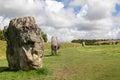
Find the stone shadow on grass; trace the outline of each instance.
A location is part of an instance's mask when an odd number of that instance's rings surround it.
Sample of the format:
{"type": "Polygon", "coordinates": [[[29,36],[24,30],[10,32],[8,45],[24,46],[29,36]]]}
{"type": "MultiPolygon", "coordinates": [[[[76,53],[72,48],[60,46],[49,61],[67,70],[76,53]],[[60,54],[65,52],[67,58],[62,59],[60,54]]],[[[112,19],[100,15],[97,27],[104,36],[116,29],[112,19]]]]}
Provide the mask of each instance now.
{"type": "Polygon", "coordinates": [[[36,73],[40,75],[51,75],[52,74],[52,70],[51,72],[47,67],[45,67],[35,70],[31,70],[27,71],[21,70],[15,70],[8,68],[10,67],[6,67],[2,66],[4,67],[0,67],[0,73],[5,72],[17,72],[22,71],[27,72],[31,71],[36,73]]]}
{"type": "Polygon", "coordinates": [[[0,68],[0,72],[10,72],[12,71],[15,72],[19,70],[13,70],[8,67],[3,67],[5,66],[1,67],[0,68]]]}
{"type": "Polygon", "coordinates": [[[0,67],[0,72],[8,71],[10,69],[7,67],[0,67]]]}
{"type": "Polygon", "coordinates": [[[44,57],[48,57],[53,56],[51,54],[48,54],[44,55],[44,57]]]}
{"type": "Polygon", "coordinates": [[[62,56],[59,54],[53,55],[50,53],[48,54],[44,54],[44,57],[48,57],[57,56],[62,56]]]}
{"type": "Polygon", "coordinates": [[[62,56],[58,54],[56,55],[44,55],[44,57],[49,57],[58,56],[62,56]]]}

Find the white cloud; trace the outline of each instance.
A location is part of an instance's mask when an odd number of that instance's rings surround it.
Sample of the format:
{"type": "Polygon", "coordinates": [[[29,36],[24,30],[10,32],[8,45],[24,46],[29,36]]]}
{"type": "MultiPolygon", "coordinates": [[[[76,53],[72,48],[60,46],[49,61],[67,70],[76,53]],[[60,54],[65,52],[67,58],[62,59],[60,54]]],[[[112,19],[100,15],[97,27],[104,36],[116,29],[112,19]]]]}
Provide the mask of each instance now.
{"type": "Polygon", "coordinates": [[[62,41],[70,41],[73,39],[77,39],[82,38],[87,39],[98,38],[96,39],[105,38],[119,38],[120,28],[116,28],[116,27],[120,27],[120,23],[119,19],[120,17],[119,15],[115,16],[112,16],[112,14],[115,10],[115,5],[118,4],[119,4],[120,0],[78,0],[68,0],[65,2],[64,0],[64,4],[61,2],[59,2],[52,0],[12,0],[10,1],[0,0],[0,28],[4,29],[3,28],[3,26],[8,25],[10,20],[11,19],[15,17],[30,16],[34,16],[38,25],[42,28],[42,30],[46,32],[48,35],[49,41],[52,35],[57,35],[59,40],[62,41]],[[78,6],[80,6],[81,10],[76,13],[74,13],[74,8],[78,6]],[[67,5],[67,8],[64,7],[67,5]]]}
{"type": "Polygon", "coordinates": [[[77,15],[77,17],[82,17],[86,16],[88,8],[88,5],[86,4],[83,6],[82,7],[80,11],[77,15]]]}
{"type": "Polygon", "coordinates": [[[7,23],[8,25],[10,20],[9,18],[5,18],[1,16],[0,17],[0,28],[3,29],[5,25],[6,27],[7,23]]]}
{"type": "Polygon", "coordinates": [[[88,0],[88,5],[87,3],[88,7],[86,17],[87,19],[94,20],[98,20],[103,18],[110,17],[111,16],[113,11],[114,11],[114,7],[115,7],[116,0],[110,0],[112,1],[106,0],[88,0]]]}
{"type": "Polygon", "coordinates": [[[113,24],[118,27],[119,25],[120,27],[120,19],[119,21],[120,17],[120,14],[116,15],[118,16],[113,17],[113,24]]]}
{"type": "Polygon", "coordinates": [[[0,16],[0,22],[2,22],[3,18],[4,17],[0,16]]]}
{"type": "Polygon", "coordinates": [[[16,0],[11,0],[13,1],[7,0],[8,1],[4,0],[0,0],[0,14],[1,16],[12,17],[17,17],[21,16],[34,15],[39,13],[39,11],[42,7],[42,0],[41,2],[38,0],[18,0],[20,1],[16,0]]]}
{"type": "Polygon", "coordinates": [[[87,0],[74,0],[70,2],[69,6],[73,7],[78,6],[84,6],[82,5],[86,4],[87,0]]]}

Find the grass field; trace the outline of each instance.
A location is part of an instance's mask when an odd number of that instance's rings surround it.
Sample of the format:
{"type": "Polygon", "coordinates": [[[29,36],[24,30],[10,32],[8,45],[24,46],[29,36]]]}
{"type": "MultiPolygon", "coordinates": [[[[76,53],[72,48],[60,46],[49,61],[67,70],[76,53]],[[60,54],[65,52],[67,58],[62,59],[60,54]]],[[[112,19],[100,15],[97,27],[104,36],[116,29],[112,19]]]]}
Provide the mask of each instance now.
{"type": "Polygon", "coordinates": [[[95,46],[77,47],[73,46],[75,47],[64,47],[59,51],[59,55],[55,56],[50,56],[50,50],[48,47],[45,51],[45,55],[43,61],[43,68],[38,70],[26,71],[11,71],[8,69],[7,62],[5,58],[5,42],[1,42],[0,45],[0,80],[120,80],[120,45],[99,46],[95,46]]]}
{"type": "Polygon", "coordinates": [[[6,42],[5,41],[1,41],[0,39],[0,61],[1,59],[5,59],[6,46],[6,42]]]}

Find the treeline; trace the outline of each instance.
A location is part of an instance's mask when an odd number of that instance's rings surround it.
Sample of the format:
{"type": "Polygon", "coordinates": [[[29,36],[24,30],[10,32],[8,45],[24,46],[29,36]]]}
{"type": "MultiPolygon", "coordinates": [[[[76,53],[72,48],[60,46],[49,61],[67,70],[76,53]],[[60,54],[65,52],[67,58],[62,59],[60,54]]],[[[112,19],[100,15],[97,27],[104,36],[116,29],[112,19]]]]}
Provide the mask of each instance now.
{"type": "MultiPolygon", "coordinates": [[[[47,35],[46,33],[42,31],[41,34],[44,40],[44,42],[47,42],[47,40],[48,42],[47,35]]],[[[0,29],[0,40],[5,40],[3,30],[0,29]]]]}
{"type": "Polygon", "coordinates": [[[74,43],[78,43],[82,44],[84,41],[85,45],[107,45],[116,44],[120,43],[120,39],[79,39],[77,40],[73,40],[70,42],[74,43]]]}

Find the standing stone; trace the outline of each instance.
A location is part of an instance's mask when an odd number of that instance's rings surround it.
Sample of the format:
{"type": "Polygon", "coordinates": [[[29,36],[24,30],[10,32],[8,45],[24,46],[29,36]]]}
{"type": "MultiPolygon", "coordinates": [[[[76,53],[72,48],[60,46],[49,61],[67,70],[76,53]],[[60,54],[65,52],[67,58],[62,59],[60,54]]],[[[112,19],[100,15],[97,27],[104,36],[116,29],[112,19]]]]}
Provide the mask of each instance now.
{"type": "Polygon", "coordinates": [[[58,48],[59,50],[60,46],[58,42],[58,40],[56,36],[52,36],[51,41],[51,53],[52,55],[56,55],[58,52],[58,48]]]}
{"type": "Polygon", "coordinates": [[[85,46],[85,42],[83,40],[82,45],[84,48],[85,46]]]}
{"type": "Polygon", "coordinates": [[[16,18],[10,21],[9,26],[7,26],[4,28],[4,32],[5,38],[7,42],[7,46],[6,55],[8,63],[8,65],[10,69],[18,70],[22,69],[20,70],[26,70],[37,69],[41,67],[42,67],[42,59],[44,51],[44,45],[43,40],[41,34],[41,29],[39,28],[38,27],[36,23],[35,24],[35,19],[32,17],[24,17],[22,18],[16,18]]]}
{"type": "Polygon", "coordinates": [[[118,43],[116,41],[112,41],[112,45],[116,45],[118,43]]]}

